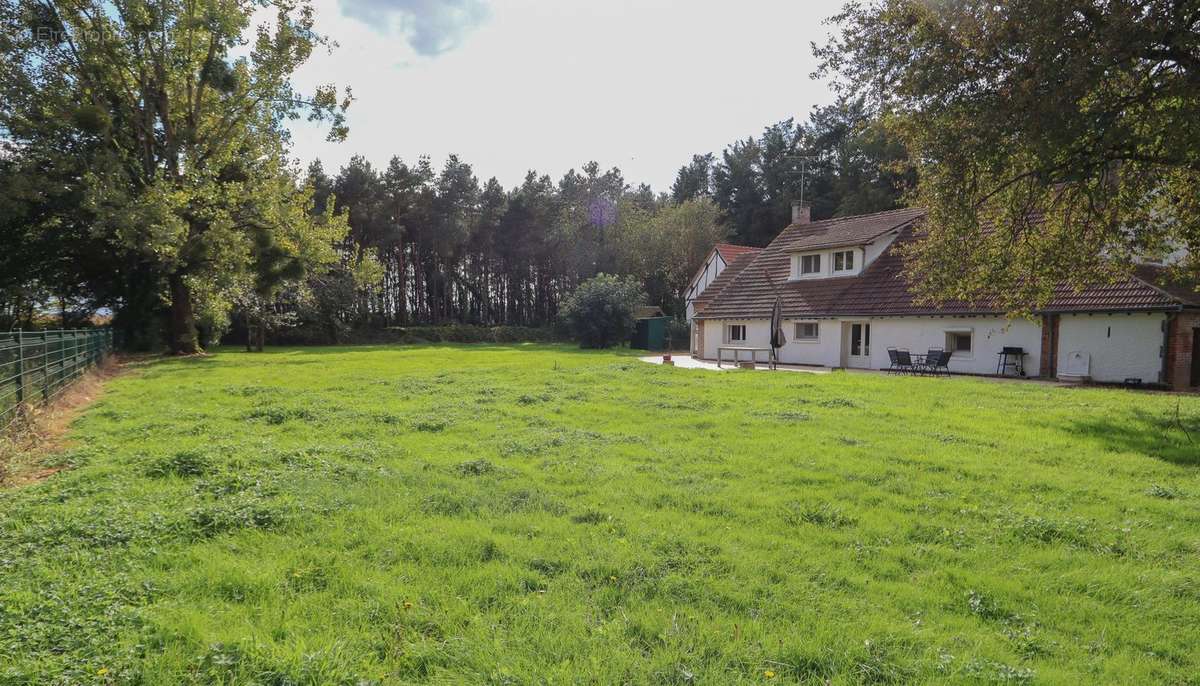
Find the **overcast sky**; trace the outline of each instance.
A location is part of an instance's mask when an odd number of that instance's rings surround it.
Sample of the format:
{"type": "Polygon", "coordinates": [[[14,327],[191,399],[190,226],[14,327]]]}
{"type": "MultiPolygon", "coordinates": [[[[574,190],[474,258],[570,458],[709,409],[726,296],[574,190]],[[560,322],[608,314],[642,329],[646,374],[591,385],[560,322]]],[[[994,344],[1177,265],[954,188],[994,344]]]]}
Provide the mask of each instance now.
{"type": "Polygon", "coordinates": [[[822,41],[828,30],[821,19],[836,12],[842,2],[779,0],[317,0],[318,28],[341,44],[332,55],[317,54],[298,76],[302,87],[328,82],[352,86],[356,99],[349,112],[350,137],[342,144],[325,143],[325,130],[301,124],[294,127],[294,153],[305,163],[319,156],[331,174],[356,153],[381,166],[394,154],[409,162],[427,153],[438,167],[453,152],[472,165],[481,181],[495,175],[508,188],[520,183],[530,168],[555,178],[593,158],[605,168],[618,166],[631,184],[649,182],[656,191],[668,191],[677,169],[695,153],[718,152],[728,143],[788,117],[805,118],[812,107],[831,101],[826,85],[809,79],[814,64],[809,41],[822,41]]]}

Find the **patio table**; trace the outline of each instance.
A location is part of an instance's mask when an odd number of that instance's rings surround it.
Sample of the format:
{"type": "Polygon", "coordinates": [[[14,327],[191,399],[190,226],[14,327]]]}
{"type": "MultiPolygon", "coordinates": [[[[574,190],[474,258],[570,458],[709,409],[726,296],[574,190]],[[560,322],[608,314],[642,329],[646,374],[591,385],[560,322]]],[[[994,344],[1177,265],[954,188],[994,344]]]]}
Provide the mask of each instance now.
{"type": "MultiPolygon", "coordinates": [[[[741,352],[746,351],[750,352],[750,362],[757,362],[756,356],[757,352],[766,352],[770,357],[771,348],[767,347],[733,346],[719,346],[717,349],[717,357],[718,367],[721,367],[723,351],[733,351],[735,367],[739,361],[741,352]]],[[[768,360],[771,369],[775,368],[774,360],[768,360]]]]}

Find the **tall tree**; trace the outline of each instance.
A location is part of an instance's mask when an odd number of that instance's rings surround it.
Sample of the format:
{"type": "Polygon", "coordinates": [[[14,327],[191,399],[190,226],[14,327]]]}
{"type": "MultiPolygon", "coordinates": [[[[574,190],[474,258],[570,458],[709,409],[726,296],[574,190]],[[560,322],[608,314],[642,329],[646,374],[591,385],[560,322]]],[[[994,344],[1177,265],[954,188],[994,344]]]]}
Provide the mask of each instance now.
{"type": "Polygon", "coordinates": [[[587,278],[601,272],[612,272],[614,253],[610,236],[618,218],[617,208],[627,189],[624,179],[619,169],[601,170],[598,163],[591,161],[582,166],[582,174],[570,169],[558,183],[558,193],[561,201],[560,220],[555,239],[568,249],[573,261],[572,272],[587,278]]]}
{"type": "Polygon", "coordinates": [[[765,245],[782,226],[772,226],[762,222],[766,200],[761,171],[761,149],[757,140],[748,138],[733,143],[723,151],[720,164],[715,168],[713,176],[714,194],[719,205],[725,213],[734,235],[740,242],[752,245],[765,245]]]}
{"type": "Polygon", "coordinates": [[[480,187],[470,165],[462,161],[455,155],[450,155],[438,178],[433,208],[435,217],[434,230],[426,234],[426,277],[431,287],[429,291],[429,307],[435,322],[451,318],[454,312],[459,311],[465,297],[472,288],[462,274],[462,259],[477,218],[480,187]]]}
{"type": "Polygon", "coordinates": [[[389,227],[386,244],[381,247],[385,274],[388,283],[393,284],[394,296],[388,314],[402,323],[407,323],[414,310],[410,300],[420,284],[411,282],[409,275],[420,276],[415,267],[419,265],[418,248],[423,226],[427,226],[433,217],[433,188],[434,172],[427,158],[422,157],[414,167],[393,156],[384,175],[385,204],[389,227]]]}
{"type": "Polygon", "coordinates": [[[342,112],[350,102],[329,85],[306,97],[294,89],[292,75],[326,39],[314,31],[312,7],[305,1],[278,0],[272,20],[257,27],[250,42],[244,38],[261,3],[251,0],[15,0],[0,4],[0,24],[27,29],[8,33],[0,45],[0,134],[14,145],[56,150],[67,156],[80,140],[92,141],[86,175],[79,182],[88,194],[87,208],[94,216],[94,228],[107,234],[111,245],[130,254],[165,286],[170,310],[170,347],[181,354],[198,350],[195,291],[215,296],[226,293],[235,273],[249,270],[254,236],[265,220],[258,212],[274,202],[258,195],[276,193],[280,187],[264,180],[262,174],[285,174],[279,161],[286,138],[285,122],[301,115],[332,122],[330,138],[341,139],[346,133],[342,112]]]}
{"type": "Polygon", "coordinates": [[[1188,250],[1179,269],[1197,275],[1200,265],[1200,4],[1179,0],[1145,0],[1124,2],[1029,0],[934,3],[906,0],[852,3],[831,21],[837,33],[815,52],[822,62],[817,74],[834,76],[844,95],[865,100],[905,142],[918,164],[919,182],[913,199],[930,209],[923,238],[911,253],[909,267],[922,273],[923,296],[932,299],[995,300],[1017,313],[1045,304],[1057,283],[1077,284],[1122,275],[1139,259],[1188,250]]]}
{"type": "Polygon", "coordinates": [[[798,146],[804,153],[815,158],[810,168],[805,198],[812,206],[812,217],[817,218],[863,214],[896,208],[902,204],[904,193],[915,184],[915,172],[908,158],[907,150],[897,136],[890,133],[879,118],[871,116],[861,99],[840,98],[838,102],[827,106],[814,108],[807,123],[801,128],[798,146]]]}
{"type": "MultiPolygon", "coordinates": [[[[508,192],[494,178],[480,186],[470,165],[452,154],[437,174],[426,157],[412,167],[395,157],[381,175],[362,158],[352,158],[331,180],[316,163],[307,170],[315,213],[323,202],[348,216],[351,229],[339,246],[339,264],[307,282],[312,298],[301,298],[292,284],[247,301],[244,309],[252,321],[283,324],[295,318],[325,340],[341,340],[349,326],[372,328],[399,322],[545,325],[557,317],[564,298],[600,269],[637,278],[651,299],[669,312],[682,312],[682,290],[704,256],[727,232],[720,208],[708,197],[676,203],[643,184],[630,189],[618,169],[603,170],[593,161],[566,173],[556,185],[548,176],[530,172],[522,185],[508,192]]],[[[262,255],[255,253],[255,272],[276,273],[278,264],[268,244],[262,255]]]]}
{"type": "Polygon", "coordinates": [[[631,198],[622,203],[619,227],[619,273],[638,277],[650,302],[663,308],[666,313],[681,315],[685,312],[685,294],[691,278],[716,243],[725,239],[728,230],[722,221],[720,208],[709,198],[701,198],[648,209],[640,206],[631,198]]]}
{"type": "MultiPolygon", "coordinates": [[[[723,212],[732,229],[734,239],[750,245],[766,245],[789,223],[792,202],[802,198],[812,206],[812,219],[874,212],[899,207],[906,189],[913,183],[913,169],[907,162],[907,149],[858,101],[844,99],[833,105],[813,109],[807,122],[798,125],[792,118],[766,127],[759,136],[737,141],[725,148],[719,161],[711,166],[711,195],[723,212]]],[[[704,174],[706,160],[712,156],[693,156],[693,163],[682,168],[675,183],[676,201],[690,196],[689,191],[704,174]]]]}
{"type": "Polygon", "coordinates": [[[0,144],[0,257],[0,329],[31,327],[42,304],[51,300],[60,303],[85,303],[94,306],[108,304],[112,288],[92,288],[94,282],[108,276],[119,277],[125,265],[112,261],[103,242],[91,232],[91,215],[83,208],[84,196],[78,180],[87,172],[79,157],[43,148],[6,149],[0,144]]]}
{"type": "Polygon", "coordinates": [[[479,213],[469,240],[469,249],[472,257],[469,269],[476,284],[476,299],[468,314],[468,320],[478,323],[498,321],[499,313],[497,294],[499,290],[496,275],[498,263],[497,254],[497,241],[500,228],[507,206],[507,194],[496,178],[492,177],[485,184],[480,194],[479,213]]]}
{"type": "Polygon", "coordinates": [[[672,186],[671,195],[673,202],[680,203],[697,198],[711,196],[713,191],[712,173],[715,159],[712,153],[701,155],[693,155],[691,162],[681,167],[672,186]]]}
{"type": "Polygon", "coordinates": [[[255,215],[261,220],[249,227],[253,244],[251,252],[251,269],[237,297],[247,318],[248,327],[257,331],[256,350],[262,352],[268,328],[291,322],[291,312],[279,313],[275,306],[276,301],[285,289],[290,289],[293,300],[311,298],[306,277],[323,273],[338,261],[336,247],[347,235],[345,217],[337,217],[328,203],[323,210],[316,209],[315,190],[312,185],[300,185],[287,174],[266,175],[267,182],[278,185],[274,193],[257,193],[252,202],[268,203],[255,208],[255,215]]]}
{"type": "Polygon", "coordinates": [[[501,273],[501,322],[525,324],[536,321],[543,304],[535,300],[535,290],[532,286],[538,271],[538,265],[546,263],[551,253],[550,230],[557,218],[557,202],[554,185],[549,177],[530,171],[521,186],[510,193],[506,210],[499,223],[496,244],[497,267],[501,273]]]}

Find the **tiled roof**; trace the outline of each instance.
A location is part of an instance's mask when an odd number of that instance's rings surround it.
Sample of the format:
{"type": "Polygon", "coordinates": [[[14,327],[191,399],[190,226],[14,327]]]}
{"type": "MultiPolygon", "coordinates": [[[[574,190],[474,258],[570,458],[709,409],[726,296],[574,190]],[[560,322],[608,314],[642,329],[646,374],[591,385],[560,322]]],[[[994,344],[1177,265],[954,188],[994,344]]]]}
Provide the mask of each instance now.
{"type": "Polygon", "coordinates": [[[729,285],[742,270],[753,262],[755,257],[762,249],[753,249],[753,252],[746,252],[734,257],[714,280],[693,301],[693,307],[697,313],[701,312],[725,287],[729,285]]]}
{"type": "Polygon", "coordinates": [[[760,252],[763,248],[722,243],[718,243],[714,247],[728,266],[739,257],[746,254],[751,254],[760,252]]]}
{"type": "MultiPolygon", "coordinates": [[[[717,253],[725,265],[729,266],[743,256],[757,254],[764,248],[723,243],[717,243],[706,255],[704,263],[697,270],[690,282],[694,288],[701,276],[707,272],[711,263],[712,253],[717,253]]],[[[703,292],[708,292],[711,285],[703,292]]],[[[714,290],[709,297],[716,294],[714,290]]]]}
{"type": "Polygon", "coordinates": [[[794,252],[834,247],[863,245],[886,233],[906,225],[925,214],[923,209],[900,209],[871,214],[829,219],[810,223],[788,225],[769,247],[777,247],[787,252],[794,252]]]}
{"type": "Polygon", "coordinates": [[[1142,281],[1165,292],[1169,296],[1176,298],[1183,303],[1192,306],[1200,306],[1200,292],[1197,288],[1197,284],[1182,282],[1176,279],[1166,267],[1155,265],[1139,265],[1135,270],[1135,276],[1142,281]]]}
{"type": "Polygon", "coordinates": [[[1135,277],[1132,277],[1120,282],[1090,286],[1081,291],[1077,291],[1067,286],[1061,286],[1057,289],[1054,297],[1043,310],[1049,312],[1080,312],[1176,309],[1185,303],[1135,277]]]}
{"type": "MultiPolygon", "coordinates": [[[[924,215],[921,210],[901,210],[816,223],[825,226],[820,234],[812,232],[807,225],[790,225],[766,248],[740,267],[697,315],[702,318],[769,318],[776,294],[782,297],[785,317],[876,316],[929,314],[999,314],[1003,311],[994,305],[947,302],[938,307],[918,304],[903,271],[903,263],[896,247],[913,239],[912,222],[924,215]],[[858,276],[790,281],[791,254],[799,243],[805,249],[862,243],[865,235],[880,236],[898,228],[899,234],[894,243],[858,276]]],[[[1191,300],[1150,284],[1137,276],[1118,283],[1098,285],[1078,292],[1064,285],[1045,309],[1052,312],[1085,312],[1175,309],[1183,305],[1200,303],[1200,297],[1193,292],[1191,300]]]]}

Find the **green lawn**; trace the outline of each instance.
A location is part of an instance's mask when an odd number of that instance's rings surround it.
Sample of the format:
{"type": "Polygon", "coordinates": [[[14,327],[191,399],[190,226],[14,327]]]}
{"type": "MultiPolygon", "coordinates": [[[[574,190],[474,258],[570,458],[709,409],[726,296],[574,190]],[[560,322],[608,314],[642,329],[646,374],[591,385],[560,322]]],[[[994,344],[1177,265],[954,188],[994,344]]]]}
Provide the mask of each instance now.
{"type": "Polygon", "coordinates": [[[208,358],[164,361],[110,383],[109,392],[71,429],[75,447],[55,458],[74,467],[38,485],[0,493],[0,684],[101,683],[351,684],[888,683],[1200,683],[1200,443],[1188,443],[1179,421],[1200,441],[1200,398],[1175,396],[959,379],[682,370],[644,364],[626,354],[527,345],[275,350],[259,355],[224,350],[208,358]]]}

